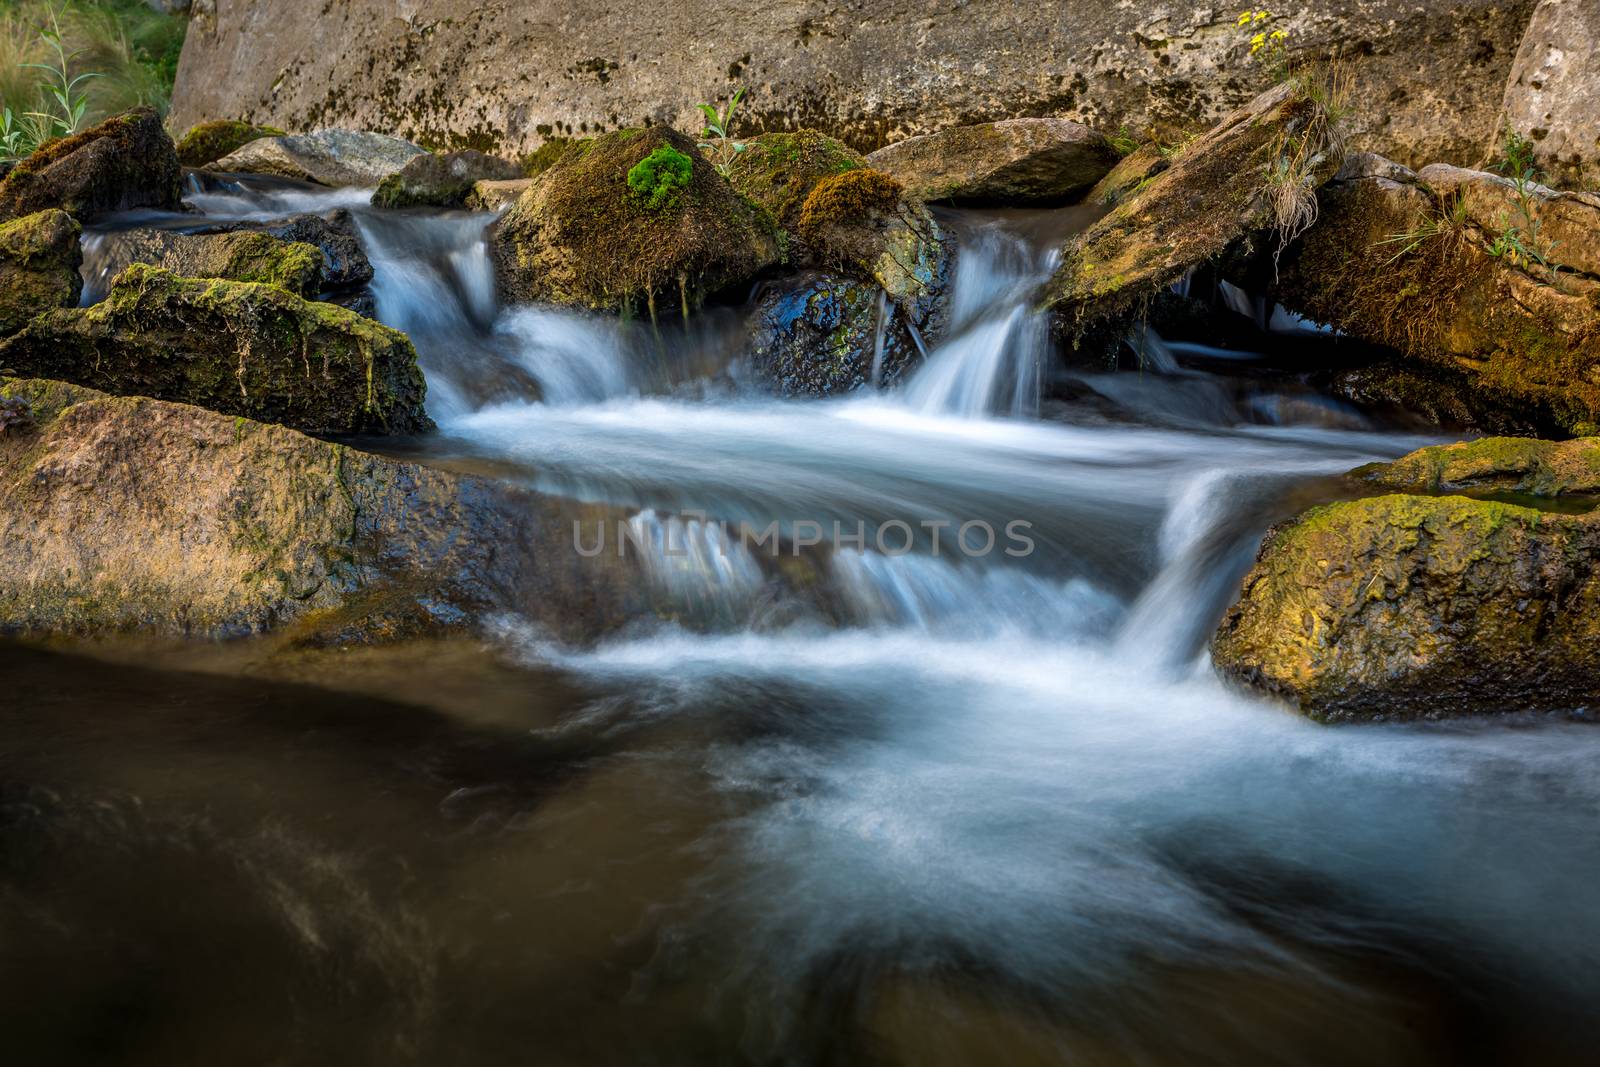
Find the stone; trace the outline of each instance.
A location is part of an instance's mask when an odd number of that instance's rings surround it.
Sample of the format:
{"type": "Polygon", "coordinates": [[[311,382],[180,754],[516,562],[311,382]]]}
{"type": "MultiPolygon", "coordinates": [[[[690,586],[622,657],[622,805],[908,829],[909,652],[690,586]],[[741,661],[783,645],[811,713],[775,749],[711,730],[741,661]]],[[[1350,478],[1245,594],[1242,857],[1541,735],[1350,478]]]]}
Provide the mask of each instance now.
{"type": "Polygon", "coordinates": [[[545,171],[489,231],[500,290],[507,302],[539,301],[611,312],[676,310],[686,314],[712,294],[746,284],[780,260],[778,233],[771,216],[736,192],[685,136],[665,128],[619,131],[596,139],[545,171]]]}
{"type": "Polygon", "coordinates": [[[1119,161],[1120,155],[1104,136],[1080,123],[1054,118],[1029,118],[962,126],[900,141],[869,154],[868,164],[900,181],[910,195],[923,200],[1008,205],[1067,203],[1093,187],[1119,161]]]}
{"type": "Polygon", "coordinates": [[[188,168],[204,168],[253,141],[268,137],[285,136],[285,131],[274,127],[260,126],[233,120],[217,120],[193,126],[177,143],[176,149],[180,163],[188,168]]]}
{"type": "Polygon", "coordinates": [[[256,139],[214,162],[210,169],[221,172],[267,174],[311,182],[330,187],[375,186],[402,169],[415,158],[427,154],[425,150],[403,139],[373,132],[344,129],[320,129],[307,134],[256,139]]]}
{"type": "Polygon", "coordinates": [[[480,181],[474,184],[463,205],[468,211],[499,211],[513,203],[534,184],[532,179],[520,179],[493,181],[480,181]]]}
{"type": "Polygon", "coordinates": [[[314,245],[285,241],[261,232],[246,231],[218,234],[187,235],[158,230],[135,229],[91,236],[87,272],[92,302],[104,298],[114,280],[129,264],[138,263],[159,267],[186,278],[219,279],[275,285],[295,295],[312,300],[325,289],[323,253],[314,245]]]}
{"type": "MultiPolygon", "coordinates": [[[[1534,10],[1511,68],[1502,103],[1503,127],[1532,140],[1535,162],[1546,171],[1552,180],[1581,188],[1600,189],[1600,0],[1540,0],[1534,10]]],[[[1502,150],[1499,135],[1486,147],[1491,158],[1502,150]]]]}
{"type": "Polygon", "coordinates": [[[813,131],[801,131],[796,133],[764,133],[744,143],[744,149],[735,156],[728,169],[728,179],[739,192],[768,210],[781,226],[792,232],[798,228],[801,209],[818,182],[846,171],[867,167],[866,158],[838,140],[813,131]]]}
{"type": "Polygon", "coordinates": [[[481,620],[512,615],[564,640],[588,640],[642,613],[636,564],[610,553],[588,560],[573,549],[572,522],[587,509],[500,483],[388,459],[263,423],[147,398],[112,396],[62,382],[0,378],[0,400],[31,406],[32,423],[0,434],[0,633],[95,636],[119,632],[212,639],[276,632],[301,643],[347,643],[454,634],[474,636],[481,620]]]}
{"type": "Polygon", "coordinates": [[[53,309],[76,306],[82,290],[80,232],[78,224],[64,211],[52,209],[0,224],[0,339],[20,330],[37,315],[53,309]]]}
{"type": "Polygon", "coordinates": [[[0,219],[20,217],[50,208],[59,208],[81,220],[137,208],[176,210],[181,207],[181,170],[172,141],[163,128],[160,116],[151,108],[141,107],[111,118],[79,134],[48,143],[12,169],[0,183],[0,219]]]}
{"type": "Polygon", "coordinates": [[[428,154],[415,157],[397,172],[383,179],[372,198],[372,205],[391,209],[417,206],[462,207],[478,182],[516,180],[523,176],[521,166],[477,151],[468,150],[441,155],[428,154]]]}
{"type": "Polygon", "coordinates": [[[1560,442],[1518,437],[1496,437],[1420,449],[1391,463],[1370,465],[1351,472],[1354,477],[1391,490],[1417,494],[1446,493],[1496,493],[1545,498],[1600,494],[1600,439],[1586,438],[1560,442]]]}
{"type": "MultiPolygon", "coordinates": [[[[552,138],[664,123],[696,136],[704,122],[695,105],[748,86],[734,135],[814,128],[864,152],[952,126],[1024,117],[1064,117],[1109,132],[1161,123],[1202,127],[1237,109],[1271,84],[1273,64],[1251,62],[1234,6],[1131,5],[1110,0],[1054,0],[1021,6],[1011,0],[977,0],[937,5],[891,0],[856,7],[818,0],[746,6],[735,17],[708,0],[614,0],[602,13],[561,0],[368,0],[306,6],[273,0],[208,0],[194,10],[173,96],[178,129],[207,119],[239,118],[295,130],[338,124],[392,131],[421,143],[520,156],[552,138]]],[[[1537,0],[1305,0],[1275,22],[1290,33],[1295,61],[1310,64],[1338,54],[1351,77],[1352,142],[1417,167],[1430,162],[1475,163],[1498,117],[1508,74],[1537,0]]]]}
{"type": "Polygon", "coordinates": [[[889,387],[904,379],[916,365],[920,355],[899,311],[880,287],[850,277],[820,273],[811,273],[772,286],[759,298],[752,321],[751,364],[756,378],[779,395],[816,397],[836,395],[861,389],[889,387]]]}
{"type": "Polygon", "coordinates": [[[146,396],[195,404],[223,413],[279,423],[314,434],[379,433],[412,434],[433,428],[424,410],[425,383],[407,336],[335,305],[306,301],[270,285],[180,278],[158,268],[135,263],[120,274],[106,300],[91,308],[53,311],[35,319],[23,331],[0,344],[0,368],[20,376],[56,378],[122,395],[146,396]]]}

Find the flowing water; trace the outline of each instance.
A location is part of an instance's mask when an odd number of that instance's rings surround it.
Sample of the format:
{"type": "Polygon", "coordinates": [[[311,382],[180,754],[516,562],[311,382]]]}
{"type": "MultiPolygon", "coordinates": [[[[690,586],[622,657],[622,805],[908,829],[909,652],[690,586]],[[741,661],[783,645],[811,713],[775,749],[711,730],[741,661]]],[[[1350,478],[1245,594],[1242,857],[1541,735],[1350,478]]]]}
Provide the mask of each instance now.
{"type": "MultiPolygon", "coordinates": [[[[484,619],[485,641],[281,658],[244,649],[103,648],[95,656],[11,647],[0,797],[0,1008],[10,1043],[27,1063],[670,1063],[1501,1064],[1593,1062],[1600,926],[1591,903],[1600,868],[1600,733],[1570,717],[1327,729],[1225,687],[1212,676],[1204,646],[1267,525],[1337,491],[1329,476],[1424,443],[1366,421],[1282,377],[1202,373],[1193,347],[1135,336],[1138,370],[1074,370],[1039,401],[1059,362],[1032,302],[1053,261],[1031,217],[998,213],[949,219],[963,236],[946,336],[902,391],[811,403],[765,397],[738,370],[743,312],[717,308],[683,328],[495,306],[481,216],[358,213],[380,317],[416,338],[440,434],[403,452],[630,511],[628,547],[676,615],[587,647],[564,647],[516,617],[484,619]],[[775,583],[767,546],[739,539],[740,523],[809,543],[805,598],[775,583]]],[[[210,215],[269,216],[357,197],[244,190],[196,200],[210,215]]]]}

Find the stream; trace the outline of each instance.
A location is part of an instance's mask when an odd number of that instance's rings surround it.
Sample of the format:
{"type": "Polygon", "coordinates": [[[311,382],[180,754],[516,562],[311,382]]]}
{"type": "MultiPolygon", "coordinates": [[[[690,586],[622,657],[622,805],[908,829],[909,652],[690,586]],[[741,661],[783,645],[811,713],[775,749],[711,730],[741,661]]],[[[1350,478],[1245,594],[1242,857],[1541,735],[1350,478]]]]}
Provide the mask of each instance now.
{"type": "MultiPolygon", "coordinates": [[[[113,644],[94,650],[0,645],[5,740],[0,755],[0,1016],[18,1064],[320,1063],[1451,1064],[1589,1064],[1600,1035],[1600,917],[1592,906],[1600,869],[1600,732],[1568,715],[1325,728],[1221,684],[1205,646],[1269,526],[1339,492],[1335,475],[1443,439],[1376,422],[1283,375],[1152,335],[1131,338],[1140,366],[1072,369],[1031,304],[1073,211],[946,211],[959,250],[946,335],[899,390],[827,400],[776,400],[740,364],[748,309],[725,306],[661,327],[544,308],[498,308],[484,233],[491,215],[368,211],[365,193],[262,183],[192,195],[207,222],[351,208],[373,265],[376,315],[416,341],[438,434],[365,446],[625,509],[641,573],[676,610],[589,647],[563,646],[518,617],[482,619],[485,640],[308,654],[290,670],[261,670],[250,648],[113,644]],[[775,524],[783,540],[822,543],[805,598],[774,590],[765,548],[738,535],[775,524]]],[[[1316,329],[1278,318],[1282,345],[1316,329]]],[[[123,221],[192,227],[194,215],[123,221]]]]}

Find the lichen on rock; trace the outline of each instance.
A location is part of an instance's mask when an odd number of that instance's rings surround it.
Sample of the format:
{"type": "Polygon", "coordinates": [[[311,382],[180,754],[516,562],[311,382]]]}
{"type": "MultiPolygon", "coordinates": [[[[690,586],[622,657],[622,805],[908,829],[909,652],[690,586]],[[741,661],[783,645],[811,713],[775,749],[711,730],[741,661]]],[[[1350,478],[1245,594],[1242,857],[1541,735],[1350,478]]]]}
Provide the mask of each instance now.
{"type": "Polygon", "coordinates": [[[52,309],[75,306],[80,296],[82,281],[79,271],[82,260],[79,225],[64,211],[52,209],[0,224],[0,339],[18,331],[37,315],[52,309]]]}
{"type": "Polygon", "coordinates": [[[1370,465],[1353,472],[1357,478],[1395,490],[1413,493],[1510,493],[1533,497],[1558,497],[1579,494],[1600,494],[1600,437],[1556,442],[1529,438],[1498,437],[1424,448],[1391,463],[1370,465]]]}

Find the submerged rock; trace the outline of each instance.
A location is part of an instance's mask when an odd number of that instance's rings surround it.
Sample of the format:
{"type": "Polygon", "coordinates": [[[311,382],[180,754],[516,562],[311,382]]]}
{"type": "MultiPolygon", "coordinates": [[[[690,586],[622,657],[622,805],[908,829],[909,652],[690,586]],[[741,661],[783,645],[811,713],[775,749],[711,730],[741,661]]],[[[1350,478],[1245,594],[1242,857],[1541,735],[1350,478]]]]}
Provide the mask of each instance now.
{"type": "Polygon", "coordinates": [[[62,210],[46,210],[14,221],[0,223],[0,338],[15,333],[37,315],[53,309],[76,306],[80,296],[82,281],[79,271],[82,257],[77,223],[62,210]]]}
{"type": "Polygon", "coordinates": [[[413,158],[397,172],[383,179],[372,198],[372,205],[391,209],[415,206],[462,207],[478,182],[516,180],[523,176],[522,168],[516,164],[476,151],[469,150],[439,155],[429,153],[413,158]]]}
{"type": "MultiPolygon", "coordinates": [[[[1213,643],[1213,659],[1222,675],[1283,698],[1311,717],[1324,720],[1396,719],[1469,713],[1574,708],[1600,698],[1600,518],[1457,496],[1391,495],[1317,507],[1270,534],[1244,583],[1241,601],[1225,616],[1213,643]]],[[[1365,470],[1368,479],[1410,483],[1479,459],[1438,455],[1405,459],[1391,475],[1365,470]]],[[[1547,460],[1565,466],[1572,456],[1547,460]]],[[[1600,451],[1600,440],[1583,445],[1600,451]]]]}
{"type": "MultiPolygon", "coordinates": [[[[1503,98],[1501,127],[1532,139],[1534,161],[1556,180],[1578,188],[1600,188],[1600,0],[1540,0],[1533,12],[1514,61],[1503,98]]],[[[1499,136],[1487,148],[1492,157],[1501,150],[1499,136]]]]}
{"type": "Polygon", "coordinates": [[[322,129],[306,134],[257,139],[214,162],[210,169],[223,172],[269,174],[335,187],[354,186],[376,186],[386,178],[398,172],[414,159],[429,153],[416,145],[399,138],[371,132],[340,129],[322,129]]]}
{"type": "Polygon", "coordinates": [[[956,127],[901,141],[870,154],[868,164],[898,180],[912,196],[928,201],[956,201],[998,204],[1062,203],[1081,194],[1099,182],[1121,157],[1105,137],[1081,123],[1051,118],[1028,118],[956,127]]]}
{"type": "Polygon", "coordinates": [[[775,285],[760,298],[752,324],[751,364],[758,378],[783,396],[830,396],[859,389],[890,386],[904,378],[920,357],[917,348],[898,310],[879,286],[848,277],[814,273],[775,285]]]}
{"type": "Polygon", "coordinates": [[[0,380],[0,397],[32,406],[34,424],[0,435],[0,633],[90,635],[118,631],[218,638],[281,630],[308,642],[349,642],[471,630],[495,613],[514,612],[558,637],[577,640],[594,636],[639,612],[636,574],[612,553],[588,560],[573,550],[572,518],[561,503],[528,491],[364,453],[276,426],[144,398],[114,397],[61,382],[0,380]]]}
{"type": "Polygon", "coordinates": [[[792,233],[797,229],[803,204],[819,182],[830,177],[867,166],[865,158],[841,142],[822,134],[808,130],[795,133],[768,132],[745,143],[745,149],[735,157],[728,169],[728,179],[738,191],[770,212],[780,225],[792,233]]]}
{"type": "Polygon", "coordinates": [[[264,233],[248,231],[219,234],[188,235],[156,230],[127,230],[93,237],[93,263],[100,275],[90,280],[94,298],[102,297],[122,270],[134,262],[159,267],[186,278],[218,279],[274,285],[300,297],[313,298],[326,289],[323,254],[316,246],[301,242],[284,241],[264,233]]]}
{"type": "Polygon", "coordinates": [[[19,217],[50,208],[61,208],[81,220],[108,213],[146,207],[175,210],[181,206],[181,168],[172,142],[163,128],[160,116],[152,108],[142,107],[111,118],[79,134],[48,143],[12,169],[0,184],[0,219],[19,217]]]}
{"type": "Polygon", "coordinates": [[[205,168],[247,144],[263,138],[285,136],[287,131],[268,126],[259,126],[241,121],[219,120],[199,124],[191,128],[177,143],[176,149],[180,164],[192,168],[205,168]]]}
{"type": "Polygon", "coordinates": [[[1063,331],[1079,336],[1103,326],[1116,327],[1189,271],[1231,249],[1288,240],[1316,215],[1317,190],[1338,169],[1343,151],[1325,105],[1293,81],[1264,93],[1170,157],[1170,165],[1150,172],[1133,187],[1125,187],[1111,211],[1067,244],[1058,270],[1047,286],[1047,298],[1063,331]]]}
{"type": "Polygon", "coordinates": [[[309,302],[270,285],[186,279],[157,268],[135,263],[119,276],[106,300],[92,308],[50,311],[0,346],[0,367],[23,376],[56,378],[122,395],[149,396],[195,404],[225,413],[279,423],[313,433],[417,433],[432,427],[423,409],[425,385],[413,347],[405,335],[331,304],[309,302]]]}
{"type": "Polygon", "coordinates": [[[1469,376],[1477,404],[1504,413],[1479,419],[1493,429],[1505,424],[1530,425],[1578,437],[1600,432],[1600,223],[1600,197],[1551,191],[1532,184],[1518,186],[1494,174],[1431,166],[1419,175],[1373,155],[1354,156],[1323,193],[1320,219],[1281,258],[1271,297],[1290,309],[1365,341],[1395,349],[1411,360],[1469,376]]]}
{"type": "Polygon", "coordinates": [[[658,127],[617,131],[588,141],[546,171],[490,230],[501,293],[509,302],[541,301],[608,311],[673,309],[689,311],[713,293],[746,283],[780,259],[777,229],[771,217],[734,190],[686,137],[672,130],[658,127]]]}

